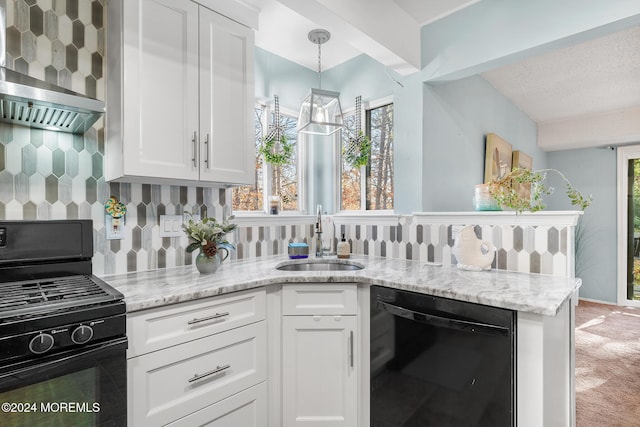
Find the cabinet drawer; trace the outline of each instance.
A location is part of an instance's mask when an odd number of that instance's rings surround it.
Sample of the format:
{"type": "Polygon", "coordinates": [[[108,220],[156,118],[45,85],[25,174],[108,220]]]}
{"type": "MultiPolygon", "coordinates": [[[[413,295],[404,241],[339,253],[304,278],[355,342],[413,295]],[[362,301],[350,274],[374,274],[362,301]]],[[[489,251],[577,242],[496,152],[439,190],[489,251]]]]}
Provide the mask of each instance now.
{"type": "Polygon", "coordinates": [[[128,360],[129,426],[147,426],[164,425],[201,409],[259,383],[266,380],[266,322],[262,321],[236,329],[196,340],[183,344],[128,360]]]}
{"type": "Polygon", "coordinates": [[[217,297],[132,313],[127,316],[127,328],[130,346],[126,355],[130,358],[171,346],[179,344],[265,319],[266,313],[266,293],[264,289],[234,293],[217,297]]]}
{"type": "Polygon", "coordinates": [[[267,427],[267,384],[264,382],[196,412],[167,425],[167,427],[187,427],[198,426],[219,427],[267,427]]]}
{"type": "Polygon", "coordinates": [[[284,315],[356,315],[358,311],[357,296],[357,284],[327,284],[319,283],[317,284],[288,284],[283,286],[282,297],[282,311],[284,315]]]}

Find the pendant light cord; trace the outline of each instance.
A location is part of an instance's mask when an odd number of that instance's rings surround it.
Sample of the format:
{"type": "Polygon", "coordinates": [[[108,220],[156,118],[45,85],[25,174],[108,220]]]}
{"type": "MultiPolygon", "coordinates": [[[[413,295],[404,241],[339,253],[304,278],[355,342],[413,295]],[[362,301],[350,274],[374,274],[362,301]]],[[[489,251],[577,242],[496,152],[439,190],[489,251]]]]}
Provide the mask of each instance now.
{"type": "Polygon", "coordinates": [[[323,88],[322,87],[321,67],[321,44],[322,44],[319,40],[318,45],[318,64],[319,84],[319,89],[323,88]]]}

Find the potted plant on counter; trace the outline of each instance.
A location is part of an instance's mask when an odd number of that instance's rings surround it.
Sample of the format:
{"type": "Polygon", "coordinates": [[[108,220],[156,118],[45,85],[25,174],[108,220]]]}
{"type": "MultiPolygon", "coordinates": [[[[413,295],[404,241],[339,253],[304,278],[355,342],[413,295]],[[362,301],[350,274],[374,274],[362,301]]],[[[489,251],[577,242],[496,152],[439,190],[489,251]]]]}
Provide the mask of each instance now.
{"type": "MultiPolygon", "coordinates": [[[[187,246],[186,250],[189,254],[199,248],[200,250],[195,260],[196,267],[201,274],[209,274],[214,273],[228,256],[230,250],[234,250],[236,247],[225,239],[226,234],[236,229],[237,225],[229,222],[235,217],[229,216],[220,223],[214,218],[208,217],[201,220],[194,220],[192,216],[187,223],[183,223],[182,227],[189,239],[190,244],[187,246]]],[[[191,216],[188,212],[184,212],[188,215],[191,216]]]]}
{"type": "Polygon", "coordinates": [[[579,207],[581,210],[585,210],[592,202],[592,195],[585,196],[576,189],[566,177],[566,176],[556,169],[544,169],[532,171],[520,168],[515,168],[501,178],[492,180],[488,183],[490,194],[500,206],[512,209],[519,213],[526,211],[534,212],[546,208],[542,199],[543,195],[549,195],[554,192],[554,188],[546,186],[544,182],[547,176],[547,172],[553,172],[559,175],[565,183],[567,195],[572,205],[579,207]],[[530,184],[531,188],[531,193],[529,197],[526,193],[518,191],[513,184],[530,184]]]}

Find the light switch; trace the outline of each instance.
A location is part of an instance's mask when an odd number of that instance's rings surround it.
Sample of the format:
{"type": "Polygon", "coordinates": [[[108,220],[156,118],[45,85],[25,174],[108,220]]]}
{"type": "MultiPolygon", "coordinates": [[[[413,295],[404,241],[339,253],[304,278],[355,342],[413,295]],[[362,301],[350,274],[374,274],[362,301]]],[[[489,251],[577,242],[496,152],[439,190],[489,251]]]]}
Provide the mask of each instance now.
{"type": "Polygon", "coordinates": [[[160,237],[179,237],[183,235],[182,226],[182,215],[160,215],[160,237]]]}

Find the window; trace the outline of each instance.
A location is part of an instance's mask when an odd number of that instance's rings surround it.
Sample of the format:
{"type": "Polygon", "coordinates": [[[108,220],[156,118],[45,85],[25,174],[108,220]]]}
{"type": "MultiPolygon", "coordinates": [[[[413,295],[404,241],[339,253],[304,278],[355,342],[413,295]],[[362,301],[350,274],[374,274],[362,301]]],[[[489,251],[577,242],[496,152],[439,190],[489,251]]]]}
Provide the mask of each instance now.
{"type": "Polygon", "coordinates": [[[286,211],[299,211],[298,202],[298,149],[296,128],[297,124],[297,118],[290,114],[280,114],[281,124],[284,128],[285,135],[294,148],[292,160],[289,164],[281,166],[275,166],[264,161],[263,157],[257,153],[261,146],[262,140],[268,129],[267,118],[270,117],[269,123],[273,121],[273,114],[270,107],[263,105],[255,106],[255,132],[256,160],[255,185],[235,187],[232,193],[232,211],[267,212],[267,202],[272,195],[280,195],[281,203],[281,210],[286,211]]]}
{"type": "MultiPolygon", "coordinates": [[[[393,209],[394,188],[393,179],[393,104],[389,103],[366,110],[365,115],[365,133],[371,140],[371,152],[369,162],[366,166],[355,168],[341,157],[341,210],[386,210],[393,209]]],[[[356,134],[355,123],[355,111],[345,116],[345,127],[341,135],[342,153],[346,148],[349,138],[356,134]]]]}
{"type": "MultiPolygon", "coordinates": [[[[618,266],[618,304],[636,307],[640,307],[640,145],[618,147],[617,151],[618,223],[618,256],[617,260],[618,266]]],[[[586,244],[580,242],[587,231],[586,218],[582,218],[582,222],[576,230],[577,249],[576,258],[576,277],[585,277],[585,273],[589,266],[583,259],[584,253],[580,254],[580,248],[586,244]]]]}
{"type": "Polygon", "coordinates": [[[264,162],[262,157],[258,153],[263,132],[263,117],[265,113],[265,107],[261,105],[254,107],[255,116],[254,125],[254,138],[256,147],[255,168],[255,184],[250,186],[234,187],[232,194],[232,206],[234,211],[263,211],[264,207],[263,180],[264,182],[263,171],[264,162]]]}
{"type": "Polygon", "coordinates": [[[289,164],[281,166],[276,166],[270,165],[271,187],[270,195],[279,195],[281,200],[281,209],[284,211],[295,211],[299,210],[298,203],[298,162],[297,125],[297,117],[281,114],[281,122],[284,126],[285,134],[288,141],[292,144],[294,148],[292,160],[289,164]]]}
{"type": "MultiPolygon", "coordinates": [[[[362,202],[364,199],[361,192],[363,187],[361,184],[361,175],[362,167],[354,167],[348,163],[343,155],[341,157],[341,210],[359,210],[364,209],[362,202]]],[[[355,125],[356,121],[355,113],[344,116],[344,127],[341,133],[342,153],[344,153],[350,137],[354,136],[356,133],[355,125]]]]}

